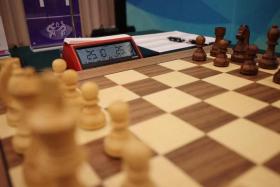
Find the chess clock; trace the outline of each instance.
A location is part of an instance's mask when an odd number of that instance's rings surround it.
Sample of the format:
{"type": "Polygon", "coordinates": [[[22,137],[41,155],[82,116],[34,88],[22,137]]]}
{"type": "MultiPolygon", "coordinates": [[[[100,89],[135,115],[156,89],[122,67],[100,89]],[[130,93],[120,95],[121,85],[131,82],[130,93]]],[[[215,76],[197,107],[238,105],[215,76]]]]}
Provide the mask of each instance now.
{"type": "Polygon", "coordinates": [[[63,51],[62,54],[67,63],[67,68],[74,69],[78,71],[105,65],[117,63],[121,62],[135,59],[142,58],[142,55],[138,47],[133,40],[132,36],[126,35],[114,35],[116,36],[111,36],[96,38],[66,38],[64,41],[63,51]]]}

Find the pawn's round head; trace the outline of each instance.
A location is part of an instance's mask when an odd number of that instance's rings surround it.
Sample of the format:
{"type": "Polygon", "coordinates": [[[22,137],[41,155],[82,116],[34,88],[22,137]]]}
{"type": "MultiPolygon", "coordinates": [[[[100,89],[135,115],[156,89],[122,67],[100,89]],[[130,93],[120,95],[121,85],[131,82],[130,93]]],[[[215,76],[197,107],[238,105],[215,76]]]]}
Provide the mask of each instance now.
{"type": "Polygon", "coordinates": [[[57,59],[53,61],[52,64],[52,68],[55,73],[61,73],[65,71],[67,67],[66,61],[62,59],[57,59]]]}
{"type": "Polygon", "coordinates": [[[255,45],[249,45],[248,48],[248,54],[255,55],[258,53],[258,47],[255,45]]]}
{"type": "Polygon", "coordinates": [[[201,45],[203,45],[205,42],[205,37],[200,35],[196,37],[196,44],[201,45]]]}
{"type": "Polygon", "coordinates": [[[128,118],[129,108],[127,103],[121,101],[117,101],[113,103],[108,107],[108,111],[112,119],[112,121],[119,122],[123,122],[128,120],[128,118]]]}
{"type": "Polygon", "coordinates": [[[88,82],[84,83],[81,87],[81,91],[84,98],[84,99],[88,100],[95,99],[98,97],[98,85],[96,83],[92,82],[88,82]]]}
{"type": "Polygon", "coordinates": [[[78,75],[76,71],[72,70],[67,70],[63,72],[62,77],[63,82],[67,85],[70,85],[77,84],[78,80],[78,75]]]}
{"type": "Polygon", "coordinates": [[[227,49],[229,45],[229,42],[226,40],[220,40],[219,43],[219,47],[223,49],[227,49]]]}

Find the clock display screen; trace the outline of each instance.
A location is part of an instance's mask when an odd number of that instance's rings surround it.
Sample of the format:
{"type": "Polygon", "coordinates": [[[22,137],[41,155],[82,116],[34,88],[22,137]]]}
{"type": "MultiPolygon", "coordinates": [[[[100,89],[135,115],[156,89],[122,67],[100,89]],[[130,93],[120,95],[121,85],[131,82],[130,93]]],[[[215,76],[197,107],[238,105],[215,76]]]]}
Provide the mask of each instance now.
{"type": "Polygon", "coordinates": [[[76,48],[76,52],[78,56],[82,66],[84,69],[94,67],[100,66],[102,65],[115,63],[127,60],[138,58],[138,56],[133,47],[131,43],[132,42],[126,41],[128,42],[123,42],[119,43],[95,46],[91,47],[88,47],[76,48]]]}

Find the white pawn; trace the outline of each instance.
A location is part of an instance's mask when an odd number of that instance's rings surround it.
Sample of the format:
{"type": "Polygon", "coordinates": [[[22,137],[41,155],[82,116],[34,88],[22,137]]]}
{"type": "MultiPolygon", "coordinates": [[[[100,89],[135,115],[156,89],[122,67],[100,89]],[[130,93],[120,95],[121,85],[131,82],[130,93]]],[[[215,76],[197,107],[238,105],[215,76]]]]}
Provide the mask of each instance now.
{"type": "Polygon", "coordinates": [[[82,95],[84,100],[84,102],[78,125],[81,128],[89,130],[93,130],[101,128],[105,126],[105,115],[102,111],[100,107],[98,105],[98,92],[99,90],[97,84],[96,84],[92,82],[87,82],[82,85],[81,90],[82,95]]]}
{"type": "Polygon", "coordinates": [[[62,76],[62,80],[64,84],[63,88],[64,90],[64,98],[66,105],[78,111],[80,111],[82,107],[82,98],[81,93],[77,90],[78,82],[78,75],[76,71],[72,70],[67,70],[63,72],[62,76]]]}
{"type": "Polygon", "coordinates": [[[52,63],[52,69],[54,73],[54,74],[57,78],[61,79],[63,73],[66,69],[67,68],[67,64],[65,60],[63,59],[55,59],[52,63]]]}
{"type": "Polygon", "coordinates": [[[127,142],[134,138],[133,137],[131,133],[128,129],[129,115],[128,113],[129,109],[127,103],[119,101],[117,101],[110,105],[108,109],[111,119],[112,130],[109,135],[105,137],[104,143],[104,147],[105,151],[108,155],[113,157],[120,158],[123,148],[127,142]]]}
{"type": "Polygon", "coordinates": [[[154,187],[156,186],[152,180],[151,180],[149,172],[149,161],[151,157],[151,150],[146,147],[145,145],[138,141],[137,142],[136,140],[128,142],[123,150],[123,161],[124,171],[126,176],[124,182],[121,187],[154,187]]]}

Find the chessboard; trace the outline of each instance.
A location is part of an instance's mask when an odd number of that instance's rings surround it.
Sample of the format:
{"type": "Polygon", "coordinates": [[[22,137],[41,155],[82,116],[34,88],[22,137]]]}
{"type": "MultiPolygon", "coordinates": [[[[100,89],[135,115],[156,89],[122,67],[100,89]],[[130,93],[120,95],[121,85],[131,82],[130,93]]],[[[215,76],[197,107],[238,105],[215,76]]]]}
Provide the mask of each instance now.
{"type": "MultiPolygon", "coordinates": [[[[213,58],[208,57],[206,62],[195,62],[191,60],[192,50],[177,52],[123,63],[96,68],[79,72],[80,83],[87,81],[95,81],[100,87],[99,97],[101,106],[106,110],[109,104],[116,100],[122,100],[128,102],[130,109],[130,123],[129,130],[154,152],[150,162],[152,178],[158,187],[273,187],[280,187],[280,85],[273,83],[272,78],[276,70],[259,69],[258,76],[246,76],[239,73],[240,65],[232,63],[227,67],[213,67],[213,58]]],[[[82,180],[89,186],[119,187],[125,174],[121,171],[121,160],[111,158],[104,153],[103,146],[103,140],[110,130],[110,124],[103,128],[95,131],[89,131],[77,129],[77,140],[89,153],[88,162],[84,163],[80,173],[82,180]]],[[[15,132],[7,124],[5,120],[5,113],[0,114],[0,127],[2,162],[2,166],[0,170],[1,187],[25,187],[22,176],[22,167],[23,157],[14,152],[11,143],[11,138],[15,132]]]]}

